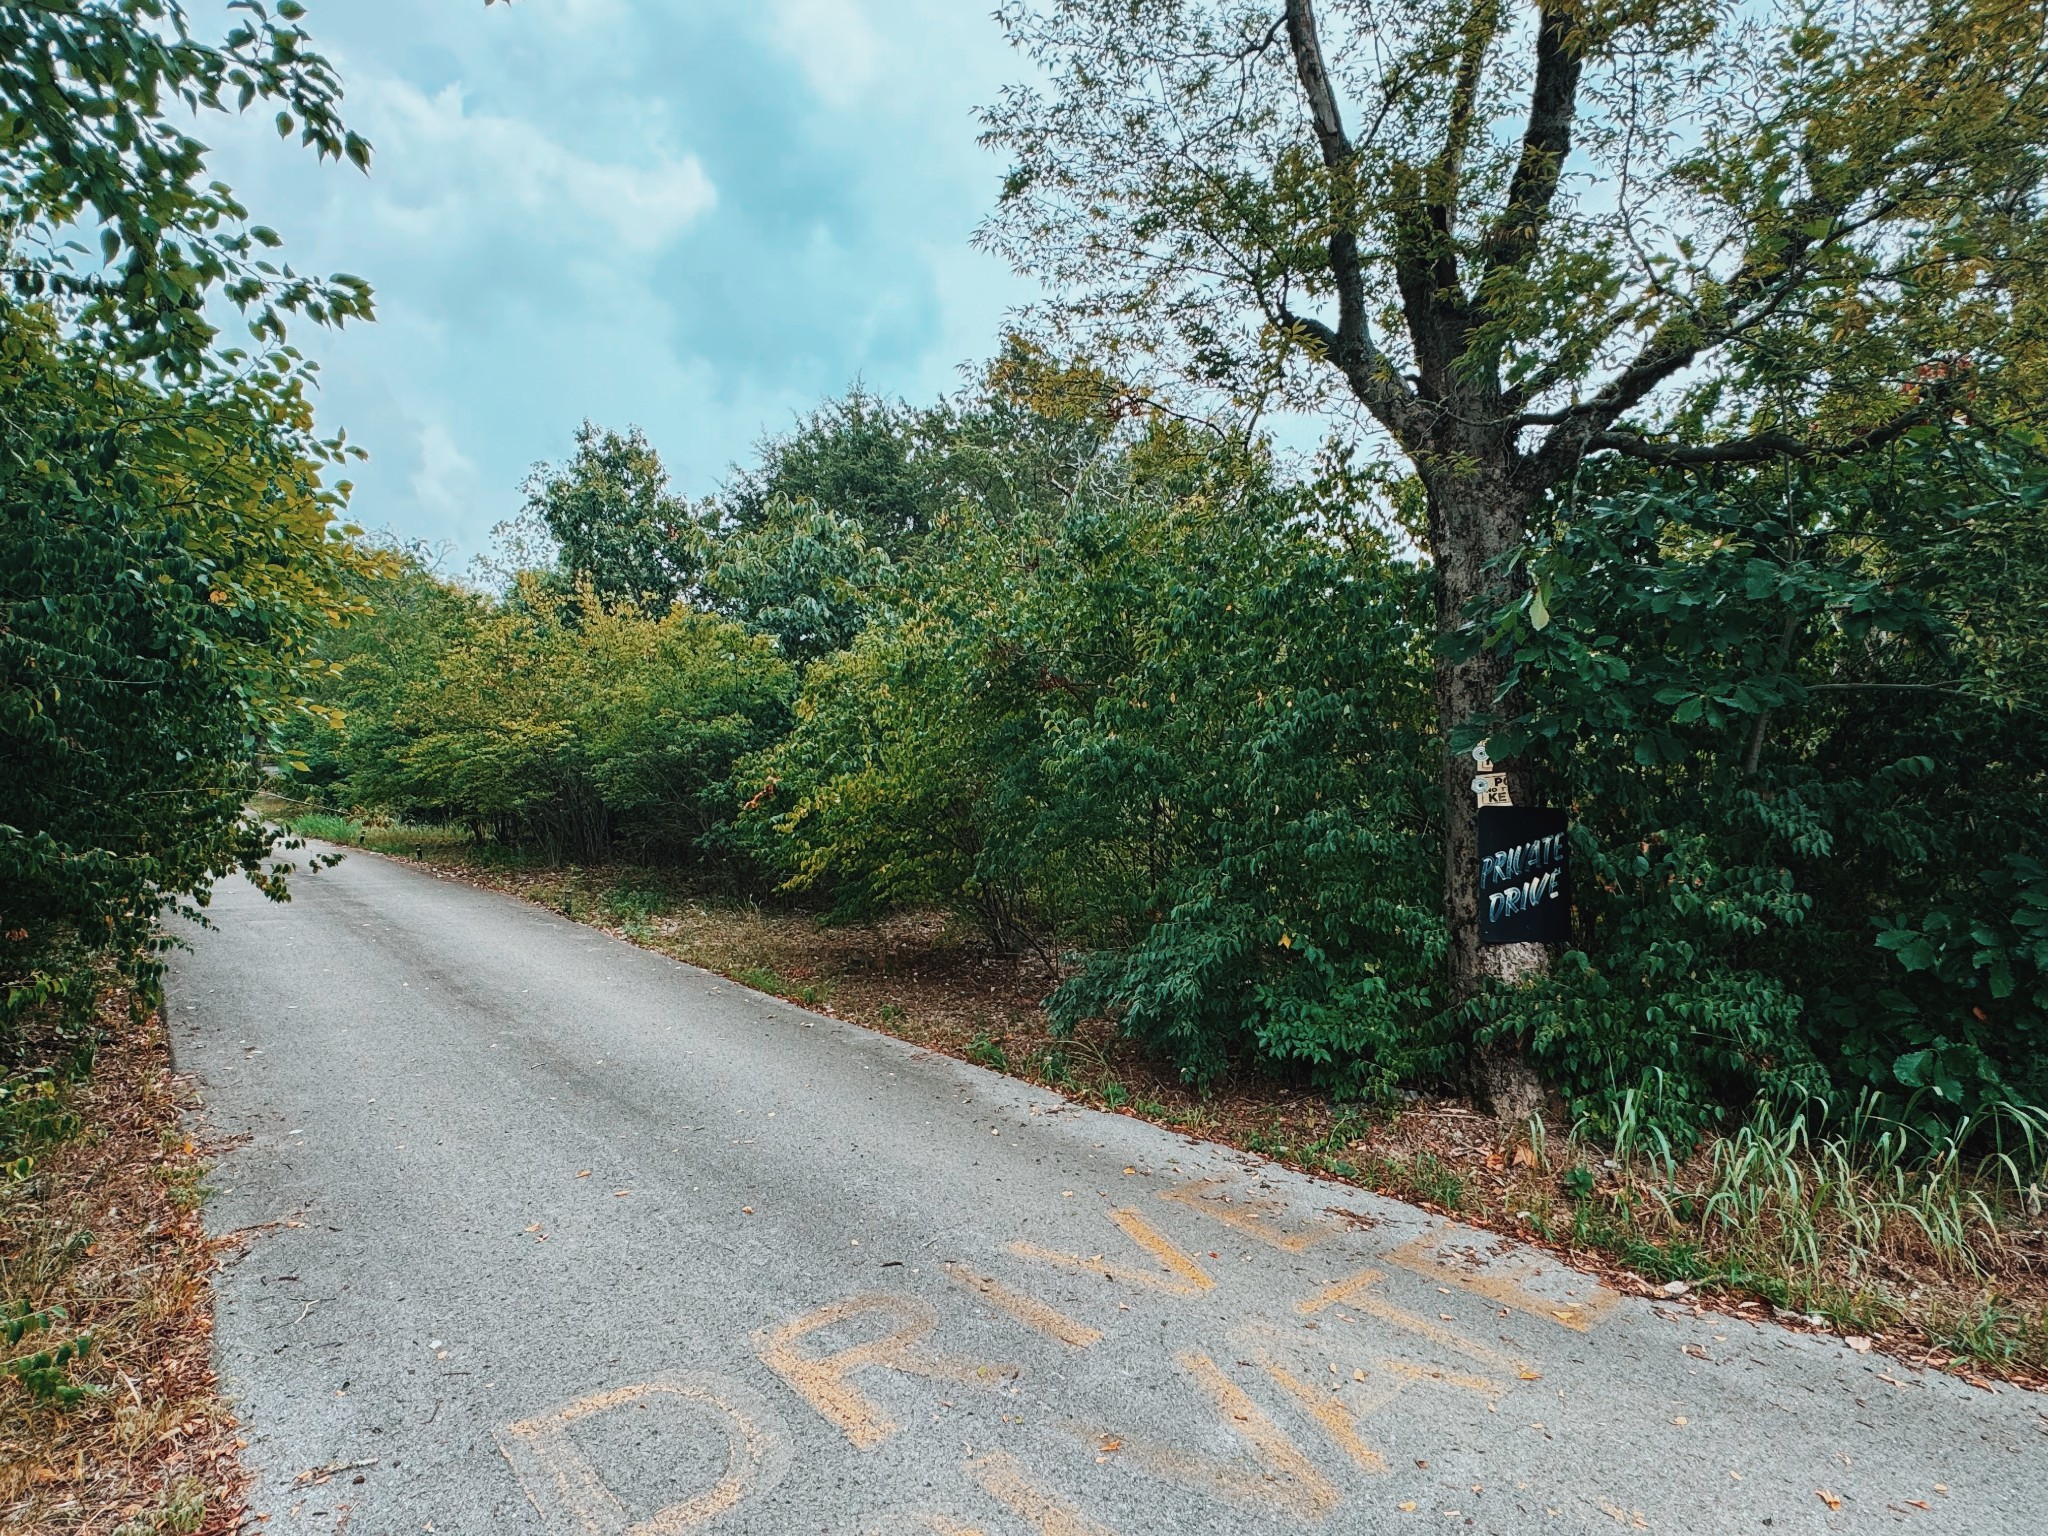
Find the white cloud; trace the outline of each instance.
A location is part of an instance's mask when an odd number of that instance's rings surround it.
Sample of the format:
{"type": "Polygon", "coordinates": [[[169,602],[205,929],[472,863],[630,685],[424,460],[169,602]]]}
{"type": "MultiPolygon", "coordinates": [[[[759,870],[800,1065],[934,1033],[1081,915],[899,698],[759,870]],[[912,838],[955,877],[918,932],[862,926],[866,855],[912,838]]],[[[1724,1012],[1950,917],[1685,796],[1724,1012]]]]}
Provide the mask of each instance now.
{"type": "Polygon", "coordinates": [[[352,111],[377,147],[376,202],[381,215],[402,230],[421,236],[513,213],[534,232],[645,254],[658,250],[716,204],[716,190],[697,157],[647,144],[644,159],[601,162],[576,153],[527,121],[470,110],[460,85],[450,85],[430,96],[402,80],[386,75],[359,75],[351,88],[352,111]]]}
{"type": "Polygon", "coordinates": [[[959,361],[986,355],[1021,284],[966,241],[1001,168],[975,145],[973,112],[1017,66],[976,0],[702,0],[685,6],[633,0],[551,0],[485,9],[477,0],[337,0],[316,9],[314,32],[347,84],[346,117],[376,148],[368,178],[279,142],[264,113],[208,122],[220,173],[285,240],[296,269],[359,272],[376,287],[379,323],[334,334],[294,332],[326,365],[319,413],[373,453],[356,474],[358,522],[483,549],[490,525],[517,509],[519,479],[535,460],[566,455],[578,420],[643,424],[682,486],[706,492],[754,441],[861,374],[873,388],[920,398],[956,386],[959,361]]]}
{"type": "Polygon", "coordinates": [[[456,526],[471,519],[488,490],[475,462],[461,449],[452,431],[439,420],[428,420],[419,428],[417,465],[410,479],[410,488],[419,507],[431,515],[456,526]]]}
{"type": "Polygon", "coordinates": [[[811,87],[830,106],[843,109],[857,102],[881,73],[884,45],[856,0],[776,0],[772,7],[772,31],[779,46],[797,63],[811,87]]]}

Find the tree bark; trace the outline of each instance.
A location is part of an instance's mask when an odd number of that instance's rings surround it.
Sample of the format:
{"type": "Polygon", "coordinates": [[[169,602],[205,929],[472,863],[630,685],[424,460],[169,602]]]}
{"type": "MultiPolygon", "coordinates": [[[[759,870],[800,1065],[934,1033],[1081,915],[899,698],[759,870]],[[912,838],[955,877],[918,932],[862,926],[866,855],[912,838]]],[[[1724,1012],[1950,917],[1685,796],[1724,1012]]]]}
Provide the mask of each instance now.
{"type": "MultiPolygon", "coordinates": [[[[1593,435],[1606,429],[1692,354],[1660,335],[1605,393],[1555,429],[1534,457],[1520,452],[1518,405],[1504,386],[1496,355],[1474,356],[1474,344],[1492,318],[1488,279],[1527,268],[1540,241],[1570,148],[1581,71],[1583,14],[1570,0],[1546,0],[1540,5],[1528,123],[1505,205],[1489,224],[1469,290],[1456,245],[1458,169],[1473,106],[1463,86],[1453,93],[1446,142],[1432,174],[1397,166],[1392,265],[1416,372],[1404,376],[1371,338],[1369,301],[1357,233],[1341,218],[1328,236],[1329,270],[1339,310],[1336,326],[1278,307],[1276,319],[1320,350],[1416,465],[1428,495],[1429,552],[1437,574],[1438,636],[1453,634],[1476,599],[1492,612],[1513,595],[1514,577],[1498,569],[1500,559],[1521,545],[1535,497],[1570,470],[1593,435]]],[[[1535,944],[1481,947],[1478,929],[1476,802],[1470,788],[1473,759],[1450,753],[1450,737],[1464,724],[1515,702],[1500,695],[1508,670],[1502,658],[1486,652],[1461,661],[1437,657],[1434,682],[1443,755],[1445,916],[1449,931],[1448,979],[1452,1005],[1469,1003],[1491,982],[1520,984],[1544,973],[1549,954],[1535,944]]],[[[1341,186],[1350,181],[1355,155],[1321,44],[1312,0],[1285,0],[1284,25],[1322,160],[1341,186]]],[[[1541,1109],[1541,1082],[1517,1051],[1489,1049],[1476,1052],[1473,1090],[1496,1114],[1518,1119],[1541,1109]]],[[[1498,761],[1514,804],[1535,803],[1523,764],[1498,761]]],[[[1468,69],[1491,42],[1490,25],[1466,39],[1468,69]]]]}
{"type": "MultiPolygon", "coordinates": [[[[1451,751],[1451,736],[1463,725],[1515,702],[1501,697],[1509,666],[1491,650],[1463,659],[1436,657],[1434,683],[1442,753],[1441,784],[1444,799],[1443,908],[1448,928],[1447,978],[1453,1006],[1471,1002],[1492,981],[1516,986],[1543,974],[1550,963],[1547,949],[1533,942],[1483,947],[1479,941],[1477,862],[1477,805],[1470,783],[1476,767],[1472,756],[1451,751]]],[[[1440,639],[1457,632],[1472,601],[1484,597],[1489,611],[1514,596],[1515,581],[1493,564],[1523,539],[1533,496],[1519,483],[1509,445],[1503,442],[1466,444],[1431,459],[1453,467],[1425,470],[1432,560],[1436,569],[1436,624],[1440,639]]],[[[1487,1047],[1474,1055],[1472,1089],[1482,1104],[1502,1119],[1522,1120],[1542,1110],[1542,1081],[1517,1050],[1487,1047]]],[[[1505,773],[1513,804],[1537,803],[1525,763],[1496,758],[1493,769],[1505,773]]]]}

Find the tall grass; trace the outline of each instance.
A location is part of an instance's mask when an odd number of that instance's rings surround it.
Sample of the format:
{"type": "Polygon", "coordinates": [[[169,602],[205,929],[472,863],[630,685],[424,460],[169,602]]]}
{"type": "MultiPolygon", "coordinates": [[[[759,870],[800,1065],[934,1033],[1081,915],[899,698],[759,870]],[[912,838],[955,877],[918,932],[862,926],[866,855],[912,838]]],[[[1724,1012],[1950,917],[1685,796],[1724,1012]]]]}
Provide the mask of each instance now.
{"type": "MultiPolygon", "coordinates": [[[[267,794],[256,801],[256,810],[295,836],[382,852],[418,856],[428,851],[443,852],[459,849],[476,854],[474,834],[460,825],[395,822],[383,818],[361,817],[267,794]]],[[[494,847],[489,852],[502,855],[494,847]]]]}
{"type": "Polygon", "coordinates": [[[1620,1169],[1607,1198],[1638,1229],[1691,1239],[1704,1249],[1772,1273],[1860,1279],[1884,1263],[1930,1262],[1951,1273],[1981,1278],[1999,1269],[2007,1225],[2042,1213],[2044,1158],[2048,1158],[2048,1111],[2011,1105],[1928,1132],[1865,1096],[1846,1114],[1760,1105],[1749,1121],[1684,1160],[1644,1118],[1636,1094],[1625,1095],[1612,1154],[1620,1169]]]}

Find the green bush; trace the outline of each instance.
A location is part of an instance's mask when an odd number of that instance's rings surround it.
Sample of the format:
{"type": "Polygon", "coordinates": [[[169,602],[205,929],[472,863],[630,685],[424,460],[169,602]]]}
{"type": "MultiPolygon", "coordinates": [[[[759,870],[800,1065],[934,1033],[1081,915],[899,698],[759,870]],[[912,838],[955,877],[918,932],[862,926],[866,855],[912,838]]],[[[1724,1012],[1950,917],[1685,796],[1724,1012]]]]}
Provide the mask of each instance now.
{"type": "Polygon", "coordinates": [[[770,641],[728,620],[678,605],[656,616],[598,598],[589,588],[565,597],[538,580],[524,580],[503,600],[483,598],[443,586],[414,566],[399,572],[385,595],[373,588],[371,616],[336,641],[337,680],[327,696],[339,723],[302,722],[288,738],[318,792],[331,800],[428,821],[456,823],[553,857],[597,859],[619,852],[684,860],[703,857],[730,810],[728,781],[735,761],[776,737],[787,724],[791,675],[770,641]]]}
{"type": "Polygon", "coordinates": [[[974,914],[999,948],[1053,940],[1087,947],[1083,968],[1050,1001],[1059,1024],[1105,1014],[1202,1083],[1239,1059],[1291,1065],[1354,1093],[1442,1063],[1429,988],[1443,940],[1435,914],[1422,575],[1366,530],[1328,531],[1330,508],[1275,483],[1268,466],[1164,427],[1132,439],[1086,501],[1020,524],[962,518],[905,606],[807,674],[793,733],[749,765],[755,798],[742,830],[792,887],[828,891],[843,914],[942,902],[974,914]]]}
{"type": "Polygon", "coordinates": [[[1928,436],[1881,456],[1824,470],[1618,484],[1564,506],[1528,557],[1532,594],[1495,631],[1513,649],[1528,708],[1493,734],[1508,751],[1532,741],[1576,822],[1577,945],[1541,986],[1501,1001],[1497,1029],[1523,1037],[1584,1110],[1606,1124],[1631,1088],[1666,1128],[1695,1131],[1764,1098],[1852,1103],[1872,1089],[1890,1113],[1950,1122],[2002,1103],[2048,1103],[2048,514],[2048,469],[2030,446],[1928,436]]]}
{"type": "Polygon", "coordinates": [[[63,338],[47,315],[0,303],[0,784],[0,1040],[21,1011],[65,995],[83,1005],[98,957],[138,962],[140,980],[154,976],[160,910],[238,869],[268,883],[272,835],[243,808],[258,784],[255,749],[271,721],[291,707],[310,666],[313,630],[337,604],[354,554],[330,529],[341,498],[321,482],[325,450],[311,441],[305,405],[295,388],[226,381],[167,390],[116,370],[63,338]]]}

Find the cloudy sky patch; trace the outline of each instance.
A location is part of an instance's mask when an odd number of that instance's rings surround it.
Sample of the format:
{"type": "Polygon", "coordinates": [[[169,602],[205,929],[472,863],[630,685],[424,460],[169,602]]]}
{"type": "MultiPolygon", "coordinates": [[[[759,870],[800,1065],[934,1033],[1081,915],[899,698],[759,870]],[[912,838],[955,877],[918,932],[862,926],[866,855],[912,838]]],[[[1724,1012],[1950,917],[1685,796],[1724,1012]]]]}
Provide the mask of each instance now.
{"type": "Polygon", "coordinates": [[[518,501],[517,484],[534,461],[564,456],[580,419],[644,426],[687,493],[709,492],[758,437],[859,377],[885,392],[923,399],[957,386],[959,366],[988,354],[1023,284],[966,242],[994,195],[1002,167],[975,144],[974,112],[1018,66],[982,7],[935,0],[529,0],[486,8],[479,0],[316,0],[307,24],[347,84],[346,117],[376,148],[368,178],[277,142],[264,114],[203,127],[221,173],[262,221],[280,229],[295,267],[363,274],[377,289],[377,324],[294,337],[323,362],[322,419],[371,450],[356,478],[358,521],[476,552],[518,501]]]}

